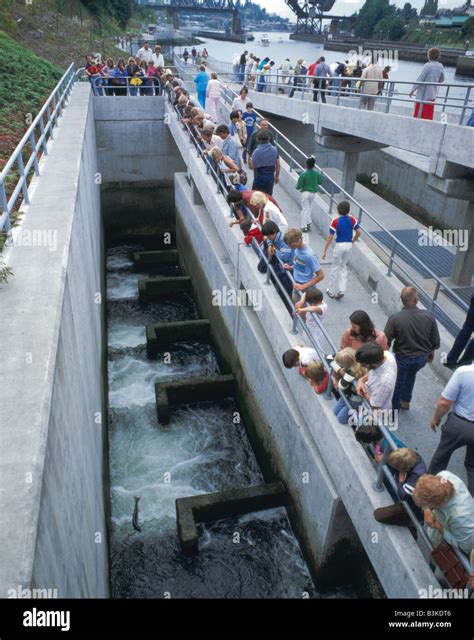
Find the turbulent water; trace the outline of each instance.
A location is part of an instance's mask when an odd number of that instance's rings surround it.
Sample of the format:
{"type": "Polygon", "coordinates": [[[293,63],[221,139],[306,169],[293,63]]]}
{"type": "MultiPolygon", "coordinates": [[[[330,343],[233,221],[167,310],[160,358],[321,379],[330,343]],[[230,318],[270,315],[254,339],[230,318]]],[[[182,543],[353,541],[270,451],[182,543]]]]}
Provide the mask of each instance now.
{"type": "MultiPolygon", "coordinates": [[[[112,516],[111,563],[112,592],[114,597],[139,598],[162,598],[319,597],[315,588],[284,509],[275,509],[205,525],[199,525],[199,555],[191,558],[184,556],[180,549],[176,525],[175,500],[179,498],[259,484],[264,482],[233,399],[172,410],[170,425],[162,429],[157,422],[154,383],[169,379],[216,375],[220,370],[209,344],[178,344],[154,362],[146,358],[144,326],[148,323],[166,322],[198,318],[194,301],[187,296],[177,300],[141,306],[136,295],[138,280],[148,275],[134,273],[130,253],[140,247],[128,246],[109,250],[107,262],[108,273],[109,403],[110,475],[112,516]],[[136,496],[140,497],[139,521],[142,531],[137,533],[131,524],[136,496]]],[[[176,275],[176,268],[167,268],[152,275],[176,275]]],[[[345,597],[349,594],[341,590],[328,597],[345,597]]]]}

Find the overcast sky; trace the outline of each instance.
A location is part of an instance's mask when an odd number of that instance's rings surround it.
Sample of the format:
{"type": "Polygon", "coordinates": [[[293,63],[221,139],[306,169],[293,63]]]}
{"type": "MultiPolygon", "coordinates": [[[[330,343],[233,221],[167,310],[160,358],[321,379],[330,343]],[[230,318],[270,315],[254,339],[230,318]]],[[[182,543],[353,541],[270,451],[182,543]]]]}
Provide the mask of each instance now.
{"type": "MultiPolygon", "coordinates": [[[[291,21],[296,20],[295,15],[287,5],[285,0],[254,0],[260,5],[264,7],[271,13],[276,13],[281,16],[290,18],[291,21]]],[[[365,0],[337,0],[331,12],[336,15],[350,15],[362,7],[365,0]]],[[[462,6],[465,0],[439,0],[438,4],[439,8],[451,8],[462,6]]],[[[424,0],[408,0],[415,7],[419,10],[424,4],[424,0]]],[[[391,0],[391,4],[395,4],[400,7],[404,6],[406,0],[391,0]]]]}

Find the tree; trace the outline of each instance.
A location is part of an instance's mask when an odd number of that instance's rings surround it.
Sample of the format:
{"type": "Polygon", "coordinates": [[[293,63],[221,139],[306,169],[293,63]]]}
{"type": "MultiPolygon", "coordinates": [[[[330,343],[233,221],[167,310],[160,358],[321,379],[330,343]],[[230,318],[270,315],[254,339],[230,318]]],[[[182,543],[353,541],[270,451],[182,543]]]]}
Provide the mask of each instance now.
{"type": "Polygon", "coordinates": [[[399,40],[403,37],[405,30],[405,22],[403,18],[397,15],[392,15],[384,18],[375,25],[374,30],[374,35],[381,34],[389,40],[399,40]]]}
{"type": "Polygon", "coordinates": [[[470,37],[474,36],[474,16],[472,16],[468,18],[468,19],[464,24],[461,29],[462,36],[465,37],[470,37]]]}
{"type": "Polygon", "coordinates": [[[402,9],[398,9],[397,12],[405,21],[407,23],[409,22],[417,16],[417,12],[416,8],[412,7],[411,3],[410,2],[406,2],[403,7],[402,9]]]}
{"type": "MultiPolygon", "coordinates": [[[[360,10],[356,21],[354,25],[354,32],[357,37],[369,37],[373,35],[375,25],[385,17],[387,11],[390,10],[389,0],[366,0],[363,6],[360,10]]],[[[396,9],[393,6],[393,11],[396,9]]]]}

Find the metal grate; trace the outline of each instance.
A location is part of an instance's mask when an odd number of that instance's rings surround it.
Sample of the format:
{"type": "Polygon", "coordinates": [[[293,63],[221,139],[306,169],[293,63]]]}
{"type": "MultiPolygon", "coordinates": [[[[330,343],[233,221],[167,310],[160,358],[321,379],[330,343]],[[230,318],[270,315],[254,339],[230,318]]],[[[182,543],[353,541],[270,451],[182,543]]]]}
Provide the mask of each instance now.
{"type": "MultiPolygon", "coordinates": [[[[406,229],[402,230],[395,230],[391,232],[407,249],[398,246],[396,255],[400,257],[407,264],[419,270],[423,278],[430,278],[429,272],[423,269],[419,264],[415,262],[406,249],[410,250],[413,253],[434,273],[441,278],[450,277],[453,270],[455,257],[454,253],[443,247],[439,246],[420,246],[419,241],[419,232],[415,229],[406,229]]],[[[389,248],[393,247],[393,242],[389,235],[386,231],[376,231],[371,233],[375,237],[389,248]]]]}

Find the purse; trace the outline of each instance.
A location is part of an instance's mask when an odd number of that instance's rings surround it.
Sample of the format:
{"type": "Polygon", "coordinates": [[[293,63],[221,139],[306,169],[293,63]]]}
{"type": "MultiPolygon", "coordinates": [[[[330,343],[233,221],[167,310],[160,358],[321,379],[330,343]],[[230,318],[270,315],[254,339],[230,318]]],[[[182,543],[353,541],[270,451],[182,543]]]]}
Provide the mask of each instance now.
{"type": "Polygon", "coordinates": [[[466,588],[469,579],[469,575],[455,553],[452,547],[445,541],[444,541],[433,550],[431,554],[432,558],[436,564],[443,573],[450,586],[455,589],[462,589],[466,588]]]}

